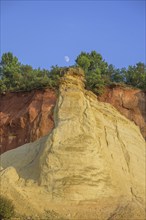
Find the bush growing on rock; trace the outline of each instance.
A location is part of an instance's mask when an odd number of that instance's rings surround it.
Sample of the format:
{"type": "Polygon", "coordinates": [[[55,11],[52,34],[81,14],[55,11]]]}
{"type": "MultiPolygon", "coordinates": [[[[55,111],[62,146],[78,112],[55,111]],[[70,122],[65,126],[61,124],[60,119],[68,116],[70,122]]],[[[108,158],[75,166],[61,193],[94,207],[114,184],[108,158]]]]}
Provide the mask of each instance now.
{"type": "Polygon", "coordinates": [[[14,207],[12,201],[8,199],[1,195],[0,198],[0,220],[6,220],[12,218],[14,215],[14,207]]]}

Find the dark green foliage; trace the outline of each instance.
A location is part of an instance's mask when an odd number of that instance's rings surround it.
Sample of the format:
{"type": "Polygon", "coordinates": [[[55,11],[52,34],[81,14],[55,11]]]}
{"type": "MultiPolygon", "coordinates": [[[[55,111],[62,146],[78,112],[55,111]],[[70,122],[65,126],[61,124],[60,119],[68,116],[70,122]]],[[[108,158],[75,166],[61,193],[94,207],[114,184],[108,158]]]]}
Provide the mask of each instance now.
{"type": "Polygon", "coordinates": [[[96,72],[96,71],[101,74],[106,74],[108,67],[108,66],[107,62],[105,62],[100,54],[95,51],[93,51],[90,53],[81,52],[81,54],[77,57],[76,62],[78,66],[82,67],[85,72],[85,73],[90,72],[96,72]]]}
{"type": "Polygon", "coordinates": [[[2,220],[2,219],[6,220],[9,219],[14,216],[14,207],[11,200],[8,199],[2,196],[0,196],[0,219],[2,220]]]}
{"type": "Polygon", "coordinates": [[[49,88],[58,89],[60,77],[62,76],[62,70],[65,68],[61,68],[57,66],[52,66],[50,71],[45,69],[41,70],[40,68],[36,69],[34,69],[29,65],[23,65],[19,63],[17,58],[12,55],[14,54],[10,53],[6,53],[2,55],[2,56],[0,64],[0,93],[4,93],[8,91],[30,91],[36,89],[40,89],[49,88]]]}
{"type": "Polygon", "coordinates": [[[133,66],[129,66],[127,70],[123,71],[123,72],[125,79],[126,84],[131,85],[134,87],[140,88],[141,89],[146,90],[146,66],[144,65],[145,64],[140,62],[138,63],[137,64],[133,66]]]}
{"type": "Polygon", "coordinates": [[[20,71],[20,63],[18,61],[17,57],[13,56],[13,54],[9,52],[10,53],[4,53],[2,56],[2,58],[0,64],[0,72],[1,80],[3,81],[3,85],[1,89],[5,90],[5,86],[7,89],[7,90],[11,90],[11,88],[17,87],[18,81],[19,83],[20,71]]]}
{"type": "Polygon", "coordinates": [[[10,78],[11,80],[15,75],[16,77],[19,72],[20,74],[20,63],[18,61],[17,57],[13,56],[13,54],[9,52],[8,53],[4,53],[2,56],[0,64],[0,74],[4,77],[10,78]]]}
{"type": "Polygon", "coordinates": [[[123,70],[126,70],[124,68],[120,70],[121,69],[116,69],[111,63],[108,67],[107,75],[108,75],[109,82],[119,83],[124,82],[124,79],[123,70]]]}
{"type": "Polygon", "coordinates": [[[50,84],[52,88],[54,88],[58,89],[61,76],[62,77],[64,73],[64,71],[63,73],[64,68],[59,67],[56,65],[57,66],[52,66],[49,74],[50,84]]]}
{"type": "Polygon", "coordinates": [[[90,72],[86,74],[86,88],[89,90],[93,91],[94,93],[99,95],[102,94],[104,86],[104,81],[101,76],[100,71],[99,73],[97,70],[93,72],[92,71],[92,75],[90,72]]]}
{"type": "Polygon", "coordinates": [[[108,65],[107,62],[105,62],[100,54],[95,51],[90,52],[92,53],[87,53],[83,52],[78,56],[76,60],[77,66],[80,66],[85,72],[86,84],[86,88],[93,91],[96,94],[101,94],[105,85],[105,83],[107,80],[108,65]]]}
{"type": "MultiPolygon", "coordinates": [[[[113,65],[109,64],[104,60],[100,54],[95,51],[93,51],[90,53],[81,52],[79,56],[77,57],[76,61],[76,65],[71,67],[79,66],[85,71],[86,87],[87,89],[92,91],[99,96],[103,91],[105,86],[112,85],[124,85],[131,86],[145,90],[146,90],[146,66],[142,63],[138,63],[134,66],[129,66],[128,68],[116,69],[113,65]]],[[[1,58],[0,67],[0,93],[4,93],[8,91],[30,91],[35,89],[39,89],[50,88],[56,90],[58,90],[60,79],[64,74],[65,67],[52,66],[50,70],[43,69],[37,68],[39,69],[34,69],[29,65],[24,65],[19,62],[17,57],[13,56],[13,54],[9,52],[10,53],[4,53],[1,58]]]]}
{"type": "Polygon", "coordinates": [[[81,68],[83,68],[84,71],[87,72],[90,66],[90,60],[87,54],[83,52],[81,52],[81,54],[77,57],[76,62],[81,68]]]}
{"type": "Polygon", "coordinates": [[[91,90],[95,93],[97,94],[101,94],[104,88],[104,86],[107,86],[112,84],[121,85],[128,84],[126,85],[145,90],[146,90],[146,66],[142,63],[138,63],[134,66],[129,66],[128,68],[116,69],[113,65],[109,65],[105,62],[100,54],[96,53],[96,51],[92,51],[91,53],[87,53],[83,52],[78,56],[76,60],[76,64],[84,69],[86,78],[86,88],[91,90]]]}

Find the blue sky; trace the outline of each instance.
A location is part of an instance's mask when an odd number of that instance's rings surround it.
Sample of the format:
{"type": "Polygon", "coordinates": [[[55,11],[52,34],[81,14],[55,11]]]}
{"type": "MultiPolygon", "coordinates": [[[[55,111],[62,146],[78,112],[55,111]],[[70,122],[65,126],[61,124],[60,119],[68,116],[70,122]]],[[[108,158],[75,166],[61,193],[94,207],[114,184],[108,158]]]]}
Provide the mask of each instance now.
{"type": "Polygon", "coordinates": [[[66,66],[74,64],[76,58],[80,53],[82,51],[89,52],[96,49],[110,65],[111,62],[116,68],[126,67],[129,65],[133,65],[140,61],[145,63],[145,1],[141,0],[113,1],[60,1],[47,1],[39,0],[28,1],[1,0],[1,54],[9,51],[19,58],[20,62],[24,64],[29,64],[34,67],[49,68],[53,65],[66,66]],[[70,60],[67,64],[64,58],[65,56],[69,56],[70,60]]]}

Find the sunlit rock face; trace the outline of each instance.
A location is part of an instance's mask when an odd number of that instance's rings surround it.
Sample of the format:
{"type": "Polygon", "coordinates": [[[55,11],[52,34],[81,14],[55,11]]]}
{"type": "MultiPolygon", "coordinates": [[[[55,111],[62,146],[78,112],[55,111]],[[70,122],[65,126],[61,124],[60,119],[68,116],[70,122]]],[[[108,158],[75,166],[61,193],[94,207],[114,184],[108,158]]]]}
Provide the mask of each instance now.
{"type": "Polygon", "coordinates": [[[137,125],[138,125],[143,136],[146,140],[146,91],[143,91],[139,89],[134,89],[126,87],[114,86],[112,88],[112,86],[104,89],[104,93],[97,99],[100,101],[106,102],[111,104],[123,115],[127,118],[132,121],[137,125]]]}
{"type": "MultiPolygon", "coordinates": [[[[42,137],[50,133],[53,128],[54,128],[53,111],[57,98],[56,92],[52,90],[48,89],[42,90],[36,90],[29,92],[13,92],[5,94],[0,94],[0,133],[1,137],[0,150],[0,154],[12,149],[16,148],[26,143],[33,142],[42,137]]],[[[138,89],[134,89],[126,87],[114,86],[104,88],[104,93],[96,98],[100,101],[105,102],[112,104],[120,113],[133,122],[138,125],[143,136],[146,140],[146,93],[138,89]]]]}
{"type": "Polygon", "coordinates": [[[46,209],[52,209],[56,210],[69,219],[101,219],[105,220],[122,219],[145,219],[145,142],[138,127],[119,113],[116,109],[109,104],[99,102],[93,93],[85,90],[84,85],[84,74],[80,68],[72,69],[70,68],[61,80],[58,100],[55,107],[54,114],[55,127],[49,135],[44,137],[33,143],[25,145],[16,149],[2,154],[1,159],[1,173],[2,193],[13,199],[18,212],[23,213],[41,213],[46,209]]]}
{"type": "Polygon", "coordinates": [[[0,94],[0,128],[1,138],[0,149],[0,153],[3,153],[7,151],[18,147],[26,143],[34,142],[36,140],[44,136],[50,132],[54,126],[53,117],[53,109],[55,105],[56,101],[56,95],[54,91],[45,89],[47,90],[40,90],[28,92],[9,93],[4,95],[0,94]]]}

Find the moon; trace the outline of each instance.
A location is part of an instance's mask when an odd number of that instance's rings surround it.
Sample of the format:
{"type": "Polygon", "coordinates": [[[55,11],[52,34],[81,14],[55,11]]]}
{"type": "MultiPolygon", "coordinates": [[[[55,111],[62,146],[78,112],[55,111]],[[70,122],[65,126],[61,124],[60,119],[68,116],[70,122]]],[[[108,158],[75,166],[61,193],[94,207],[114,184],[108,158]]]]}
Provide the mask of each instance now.
{"type": "Polygon", "coordinates": [[[69,62],[70,60],[69,56],[65,56],[64,58],[66,62],[69,62]]]}

